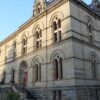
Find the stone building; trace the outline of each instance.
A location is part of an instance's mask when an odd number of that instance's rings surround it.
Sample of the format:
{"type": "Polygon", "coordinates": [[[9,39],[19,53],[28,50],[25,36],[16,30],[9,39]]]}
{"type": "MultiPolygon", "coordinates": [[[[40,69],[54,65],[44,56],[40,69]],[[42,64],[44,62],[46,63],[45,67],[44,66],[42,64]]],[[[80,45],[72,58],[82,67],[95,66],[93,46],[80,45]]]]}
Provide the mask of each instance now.
{"type": "Polygon", "coordinates": [[[100,0],[92,0],[91,5],[84,4],[84,0],[51,0],[47,1],[43,0],[35,0],[33,11],[33,16],[16,30],[16,31],[4,40],[0,42],[0,79],[2,84],[8,84],[12,82],[16,84],[25,88],[31,92],[37,100],[100,100],[100,0]]]}

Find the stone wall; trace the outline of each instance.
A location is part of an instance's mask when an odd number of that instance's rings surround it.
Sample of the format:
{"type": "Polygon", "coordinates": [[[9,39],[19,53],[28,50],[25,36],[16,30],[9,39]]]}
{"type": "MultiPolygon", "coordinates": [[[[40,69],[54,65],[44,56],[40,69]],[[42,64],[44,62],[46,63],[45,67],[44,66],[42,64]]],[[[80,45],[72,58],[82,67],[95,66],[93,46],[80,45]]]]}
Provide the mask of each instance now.
{"type": "Polygon", "coordinates": [[[53,100],[53,91],[56,91],[61,90],[61,97],[62,99],[60,100],[100,100],[100,87],[57,87],[53,88],[40,88],[42,89],[38,88],[33,88],[35,89],[32,88],[28,90],[34,95],[34,97],[38,100],[53,100]]]}

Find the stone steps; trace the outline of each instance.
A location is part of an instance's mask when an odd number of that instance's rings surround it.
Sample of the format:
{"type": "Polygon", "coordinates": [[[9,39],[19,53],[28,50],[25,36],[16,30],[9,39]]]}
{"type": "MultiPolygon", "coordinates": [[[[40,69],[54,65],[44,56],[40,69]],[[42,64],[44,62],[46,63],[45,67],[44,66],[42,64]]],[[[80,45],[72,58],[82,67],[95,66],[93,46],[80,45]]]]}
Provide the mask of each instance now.
{"type": "MultiPolygon", "coordinates": [[[[38,93],[34,92],[34,90],[31,91],[23,88],[23,87],[18,86],[14,86],[14,84],[12,87],[8,85],[4,85],[0,87],[0,94],[4,94],[4,95],[9,93],[13,91],[13,92],[18,93],[21,95],[21,100],[36,100],[36,97],[40,98],[39,97],[40,92],[38,93]],[[27,97],[28,97],[28,98],[27,99],[27,97]]],[[[4,98],[6,96],[1,96],[4,98]]]]}

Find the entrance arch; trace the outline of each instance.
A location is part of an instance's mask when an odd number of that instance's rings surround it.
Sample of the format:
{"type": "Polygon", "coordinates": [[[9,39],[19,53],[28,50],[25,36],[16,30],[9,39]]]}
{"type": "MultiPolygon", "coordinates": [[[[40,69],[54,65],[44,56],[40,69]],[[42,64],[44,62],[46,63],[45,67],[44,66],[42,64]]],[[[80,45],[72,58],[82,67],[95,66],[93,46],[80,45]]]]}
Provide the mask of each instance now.
{"type": "Polygon", "coordinates": [[[20,64],[19,69],[19,85],[25,87],[27,86],[28,78],[28,76],[27,65],[26,61],[22,61],[20,64]]]}

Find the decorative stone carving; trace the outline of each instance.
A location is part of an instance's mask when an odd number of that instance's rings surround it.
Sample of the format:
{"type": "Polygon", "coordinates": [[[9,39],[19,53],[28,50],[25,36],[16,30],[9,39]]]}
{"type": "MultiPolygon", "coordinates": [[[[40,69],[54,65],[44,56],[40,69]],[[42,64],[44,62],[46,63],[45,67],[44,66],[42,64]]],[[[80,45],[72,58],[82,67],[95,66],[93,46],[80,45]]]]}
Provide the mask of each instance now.
{"type": "Polygon", "coordinates": [[[93,10],[95,10],[99,15],[100,13],[100,1],[98,0],[92,0],[92,2],[90,6],[93,10]]]}

